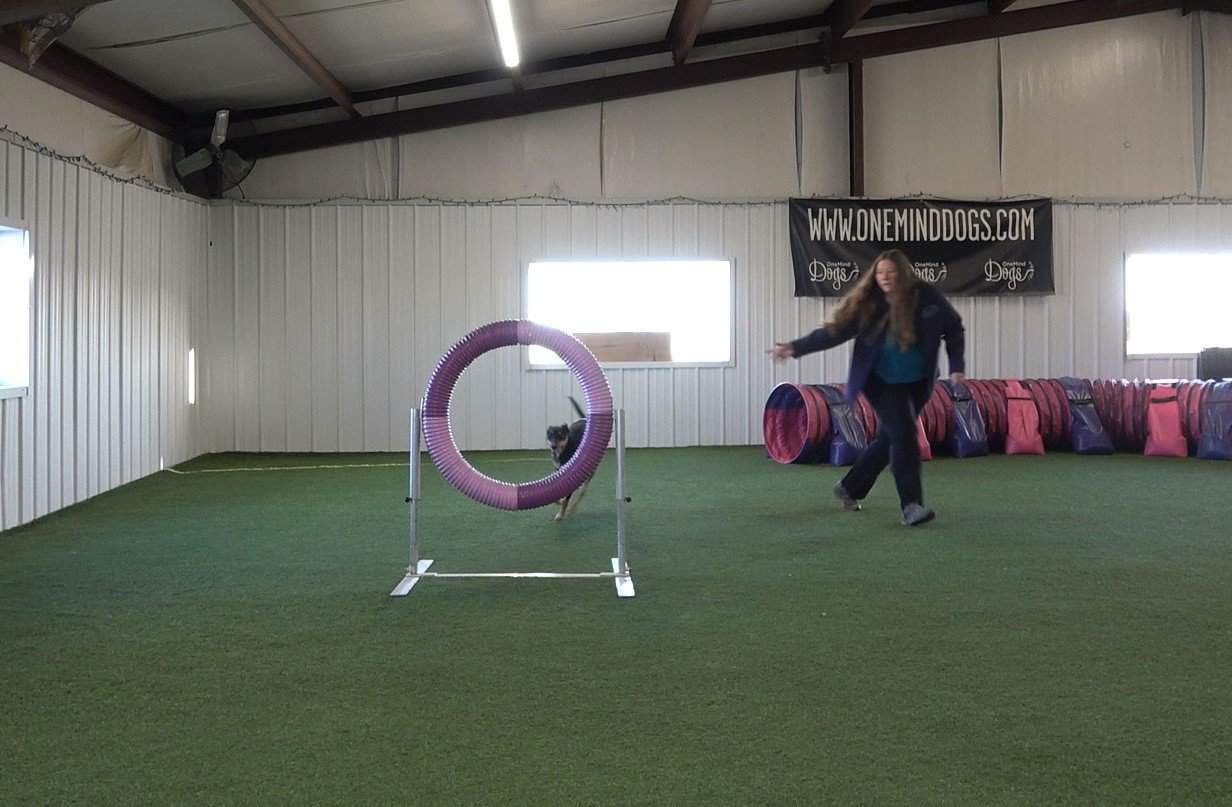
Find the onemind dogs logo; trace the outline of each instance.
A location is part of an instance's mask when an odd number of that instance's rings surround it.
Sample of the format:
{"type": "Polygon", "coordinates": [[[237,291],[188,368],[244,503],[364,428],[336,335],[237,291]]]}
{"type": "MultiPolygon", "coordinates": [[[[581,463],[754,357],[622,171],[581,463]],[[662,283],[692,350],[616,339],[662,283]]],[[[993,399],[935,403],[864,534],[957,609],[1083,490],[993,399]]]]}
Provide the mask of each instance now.
{"type": "Polygon", "coordinates": [[[861,270],[854,262],[846,261],[828,262],[816,259],[809,262],[808,271],[810,280],[815,283],[829,284],[835,291],[839,291],[846,284],[858,278],[861,270]]]}
{"type": "Polygon", "coordinates": [[[948,266],[943,262],[917,262],[913,264],[914,273],[918,279],[931,284],[938,284],[944,281],[948,276],[948,266]]]}
{"type": "Polygon", "coordinates": [[[1014,291],[1020,283],[1025,284],[1033,278],[1035,273],[1034,264],[1030,261],[997,261],[989,258],[984,267],[985,283],[1005,283],[1008,291],[1014,291]]]}

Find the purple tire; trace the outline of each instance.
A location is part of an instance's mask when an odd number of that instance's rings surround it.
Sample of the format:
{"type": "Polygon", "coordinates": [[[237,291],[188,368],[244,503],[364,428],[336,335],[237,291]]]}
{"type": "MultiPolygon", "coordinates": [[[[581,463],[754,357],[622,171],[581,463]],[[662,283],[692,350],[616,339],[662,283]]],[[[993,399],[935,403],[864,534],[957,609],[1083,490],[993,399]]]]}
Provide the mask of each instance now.
{"type": "Polygon", "coordinates": [[[578,488],[595,472],[605,453],[612,431],[614,418],[612,397],[605,375],[590,350],[574,337],[562,331],[524,320],[505,320],[482,326],[463,337],[442,357],[429,380],[422,405],[423,430],[430,456],[445,479],[466,496],[491,507],[507,510],[533,509],[558,501],[578,488]],[[449,404],[456,383],[466,368],[481,355],[493,349],[515,345],[538,345],[556,352],[578,379],[586,400],[587,427],[580,445],[570,461],[550,475],[538,481],[516,484],[488,478],[469,464],[456,446],[449,423],[449,404]]]}

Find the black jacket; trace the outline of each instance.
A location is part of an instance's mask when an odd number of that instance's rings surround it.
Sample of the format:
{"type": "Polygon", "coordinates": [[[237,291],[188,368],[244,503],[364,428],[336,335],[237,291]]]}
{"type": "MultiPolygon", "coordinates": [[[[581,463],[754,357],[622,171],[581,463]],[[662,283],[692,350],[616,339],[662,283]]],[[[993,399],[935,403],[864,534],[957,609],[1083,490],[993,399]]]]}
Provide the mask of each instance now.
{"type": "MultiPolygon", "coordinates": [[[[919,282],[917,286],[916,306],[914,319],[917,344],[924,352],[928,365],[927,376],[930,395],[932,385],[937,375],[938,355],[941,338],[945,339],[950,373],[965,372],[965,331],[961,317],[940,291],[930,284],[919,282]]],[[[859,331],[859,323],[854,321],[840,331],[832,332],[824,326],[792,342],[793,352],[797,358],[812,353],[829,349],[855,338],[847,387],[847,398],[853,402],[864,387],[879,359],[884,337],[883,315],[888,309],[888,302],[883,301],[871,325],[864,331],[859,331]]]]}

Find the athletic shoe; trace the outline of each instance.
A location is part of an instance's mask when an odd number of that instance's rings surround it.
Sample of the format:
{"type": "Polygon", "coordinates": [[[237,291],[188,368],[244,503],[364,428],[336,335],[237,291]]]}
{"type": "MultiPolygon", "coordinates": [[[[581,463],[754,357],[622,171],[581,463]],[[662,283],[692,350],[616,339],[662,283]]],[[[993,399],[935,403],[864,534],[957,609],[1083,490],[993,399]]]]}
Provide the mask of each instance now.
{"type": "Polygon", "coordinates": [[[840,480],[835,483],[833,487],[834,496],[841,502],[844,510],[852,512],[860,511],[862,508],[861,503],[849,495],[840,480]]]}
{"type": "Polygon", "coordinates": [[[907,526],[918,526],[928,522],[934,519],[936,514],[933,510],[926,508],[922,505],[917,503],[910,503],[902,510],[902,525],[907,526]]]}

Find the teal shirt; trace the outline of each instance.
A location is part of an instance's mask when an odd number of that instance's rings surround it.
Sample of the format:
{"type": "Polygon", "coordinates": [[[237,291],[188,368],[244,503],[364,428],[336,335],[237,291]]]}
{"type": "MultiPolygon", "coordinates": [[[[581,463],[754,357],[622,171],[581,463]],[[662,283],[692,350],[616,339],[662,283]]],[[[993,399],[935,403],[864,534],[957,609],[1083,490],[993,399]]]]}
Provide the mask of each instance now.
{"type": "Polygon", "coordinates": [[[896,339],[888,333],[882,345],[875,369],[876,374],[886,383],[911,383],[925,378],[927,374],[927,362],[923,351],[918,343],[907,350],[901,350],[896,339]]]}

